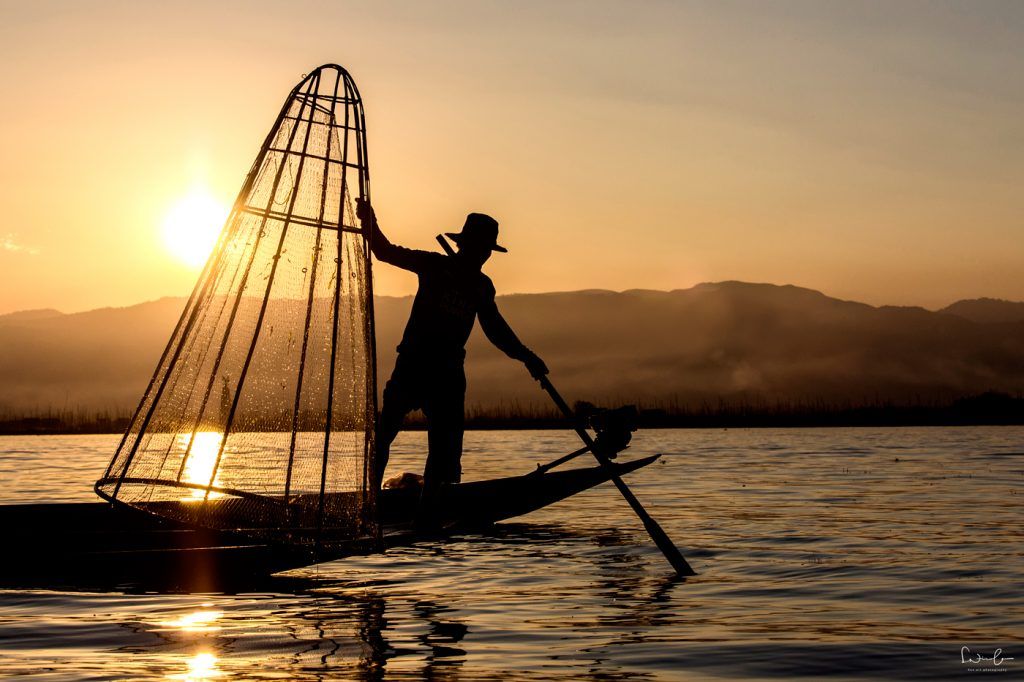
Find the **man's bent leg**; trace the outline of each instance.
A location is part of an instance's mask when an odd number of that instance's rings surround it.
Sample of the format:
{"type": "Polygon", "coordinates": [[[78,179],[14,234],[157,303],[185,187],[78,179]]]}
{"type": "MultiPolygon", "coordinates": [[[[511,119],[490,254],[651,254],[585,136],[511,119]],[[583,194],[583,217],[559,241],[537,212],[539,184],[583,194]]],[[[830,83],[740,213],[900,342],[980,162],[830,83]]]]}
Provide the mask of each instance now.
{"type": "Polygon", "coordinates": [[[428,434],[428,454],[424,474],[424,484],[416,519],[418,527],[428,530],[438,527],[444,520],[438,516],[438,504],[443,484],[457,484],[461,479],[461,461],[464,425],[464,408],[465,378],[462,368],[458,367],[434,378],[431,392],[425,399],[423,409],[427,418],[428,434]]]}
{"type": "Polygon", "coordinates": [[[463,443],[464,423],[461,402],[457,414],[452,410],[433,410],[434,415],[428,418],[428,454],[424,474],[425,481],[432,480],[439,484],[452,484],[461,482],[461,460],[463,443]]]}
{"type": "Polygon", "coordinates": [[[382,406],[376,429],[375,438],[374,484],[378,489],[382,484],[390,453],[390,446],[401,429],[406,414],[414,409],[415,400],[409,393],[409,387],[404,383],[401,370],[397,366],[383,391],[382,406]]]}
{"type": "Polygon", "coordinates": [[[453,376],[442,379],[443,386],[428,398],[424,406],[428,429],[428,455],[424,475],[425,482],[432,479],[437,483],[457,483],[461,481],[461,463],[464,429],[464,412],[465,378],[461,369],[453,376]]]}

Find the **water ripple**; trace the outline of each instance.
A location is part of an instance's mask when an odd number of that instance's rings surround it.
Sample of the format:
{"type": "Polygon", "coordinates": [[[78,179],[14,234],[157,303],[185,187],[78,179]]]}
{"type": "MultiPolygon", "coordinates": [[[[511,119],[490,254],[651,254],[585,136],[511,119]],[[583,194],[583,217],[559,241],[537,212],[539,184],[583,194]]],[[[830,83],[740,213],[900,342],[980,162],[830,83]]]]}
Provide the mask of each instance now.
{"type": "MultiPolygon", "coordinates": [[[[1001,646],[1010,676],[1024,673],[1024,548],[1021,543],[1024,429],[1018,428],[650,431],[638,435],[630,452],[665,452],[662,462],[630,476],[633,488],[701,573],[687,580],[669,577],[662,558],[612,487],[601,488],[492,530],[290,572],[244,594],[151,594],[0,590],[0,675],[40,680],[93,679],[322,679],[326,678],[567,679],[847,678],[938,679],[968,675],[960,647],[988,655],[1001,646]]],[[[0,469],[7,502],[89,500],[91,480],[104,466],[117,437],[0,438],[0,469]]],[[[515,474],[575,446],[570,433],[489,432],[467,434],[466,470],[474,479],[515,474]]],[[[423,434],[402,434],[393,457],[397,469],[417,469],[423,434]]]]}

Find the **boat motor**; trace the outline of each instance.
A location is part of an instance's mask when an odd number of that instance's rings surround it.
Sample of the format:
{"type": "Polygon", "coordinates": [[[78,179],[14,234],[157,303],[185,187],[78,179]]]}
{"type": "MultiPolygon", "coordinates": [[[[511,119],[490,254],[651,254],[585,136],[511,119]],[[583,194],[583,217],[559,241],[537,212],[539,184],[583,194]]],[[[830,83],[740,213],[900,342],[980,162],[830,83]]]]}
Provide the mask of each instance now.
{"type": "Polygon", "coordinates": [[[627,447],[631,439],[632,433],[637,430],[638,414],[637,408],[633,405],[627,405],[616,408],[596,408],[587,418],[588,424],[596,433],[594,440],[595,444],[607,457],[614,459],[618,453],[627,447]]]}
{"type": "MultiPolygon", "coordinates": [[[[630,442],[632,433],[637,430],[638,412],[636,406],[630,405],[614,408],[599,408],[587,403],[577,403],[576,416],[585,428],[593,429],[595,433],[594,445],[607,459],[615,459],[618,453],[626,448],[630,442]]],[[[546,464],[539,464],[533,473],[539,475],[565,463],[590,450],[590,447],[583,447],[546,464]]]]}

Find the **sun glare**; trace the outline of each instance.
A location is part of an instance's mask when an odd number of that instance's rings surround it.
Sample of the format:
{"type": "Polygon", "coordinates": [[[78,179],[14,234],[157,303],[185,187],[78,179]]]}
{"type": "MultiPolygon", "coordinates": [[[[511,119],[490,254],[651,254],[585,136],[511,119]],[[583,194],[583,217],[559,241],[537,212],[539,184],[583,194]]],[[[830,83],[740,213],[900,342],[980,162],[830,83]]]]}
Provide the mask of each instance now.
{"type": "Polygon", "coordinates": [[[178,259],[194,268],[204,264],[216,241],[228,213],[228,207],[203,188],[195,188],[172,205],[165,216],[162,226],[164,242],[169,251],[178,259]]]}
{"type": "MultiPolygon", "coordinates": [[[[217,432],[197,431],[192,439],[192,434],[187,433],[178,435],[178,446],[183,450],[187,449],[190,438],[193,442],[185,465],[182,478],[185,482],[202,486],[207,486],[211,484],[210,478],[214,471],[224,434],[217,432]]],[[[191,489],[190,494],[191,498],[202,499],[207,496],[205,490],[191,489]]],[[[208,497],[213,498],[221,497],[221,493],[211,492],[208,497]]],[[[211,485],[219,485],[219,471],[218,476],[211,485]]]]}

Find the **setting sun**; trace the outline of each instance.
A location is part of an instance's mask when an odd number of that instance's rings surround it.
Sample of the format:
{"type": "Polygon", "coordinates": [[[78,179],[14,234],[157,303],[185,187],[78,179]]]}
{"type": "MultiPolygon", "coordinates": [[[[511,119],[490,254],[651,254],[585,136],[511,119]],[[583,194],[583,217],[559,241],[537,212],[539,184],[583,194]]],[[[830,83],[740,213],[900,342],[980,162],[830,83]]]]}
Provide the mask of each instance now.
{"type": "Polygon", "coordinates": [[[206,261],[216,241],[228,213],[227,206],[203,188],[195,188],[178,200],[169,208],[162,223],[164,244],[177,259],[193,267],[201,266],[206,261]]]}

